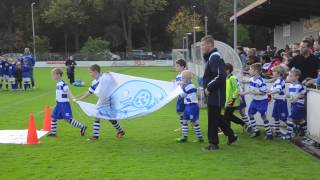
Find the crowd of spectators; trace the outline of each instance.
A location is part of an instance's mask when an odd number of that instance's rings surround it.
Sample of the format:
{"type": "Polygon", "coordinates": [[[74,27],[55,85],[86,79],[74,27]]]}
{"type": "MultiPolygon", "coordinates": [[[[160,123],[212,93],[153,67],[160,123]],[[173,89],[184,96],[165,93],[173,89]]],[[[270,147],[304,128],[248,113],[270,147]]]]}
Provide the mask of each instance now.
{"type": "Polygon", "coordinates": [[[243,65],[243,70],[244,74],[248,74],[249,66],[255,63],[261,63],[263,68],[263,77],[267,79],[271,79],[272,73],[272,69],[277,66],[282,66],[288,71],[293,68],[299,69],[302,73],[300,80],[305,85],[308,87],[315,87],[316,85],[320,64],[320,37],[316,38],[310,37],[306,37],[300,42],[295,43],[288,45],[282,49],[273,48],[269,46],[267,46],[266,50],[258,52],[255,48],[249,48],[239,47],[237,48],[239,56],[243,65]]]}

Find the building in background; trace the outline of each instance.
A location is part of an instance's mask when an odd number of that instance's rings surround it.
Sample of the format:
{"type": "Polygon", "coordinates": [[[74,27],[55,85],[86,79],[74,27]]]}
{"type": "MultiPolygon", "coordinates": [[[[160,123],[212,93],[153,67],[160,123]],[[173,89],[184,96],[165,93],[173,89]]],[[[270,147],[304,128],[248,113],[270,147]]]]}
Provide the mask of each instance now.
{"type": "MultiPolygon", "coordinates": [[[[265,26],[273,29],[274,38],[273,42],[275,47],[281,48],[285,48],[286,44],[291,44],[296,42],[300,42],[303,38],[311,36],[315,38],[320,35],[320,0],[257,0],[243,9],[237,12],[238,23],[250,25],[265,26]]],[[[230,17],[230,21],[234,21],[234,16],[230,17]]]]}

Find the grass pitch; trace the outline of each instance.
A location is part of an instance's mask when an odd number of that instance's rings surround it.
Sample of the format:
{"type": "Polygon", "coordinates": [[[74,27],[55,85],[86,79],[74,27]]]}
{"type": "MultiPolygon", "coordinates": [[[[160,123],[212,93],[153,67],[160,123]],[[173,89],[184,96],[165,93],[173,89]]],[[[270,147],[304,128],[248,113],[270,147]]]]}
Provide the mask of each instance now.
{"type": "MultiPolygon", "coordinates": [[[[41,138],[42,144],[38,145],[16,145],[0,144],[0,179],[132,179],[318,179],[320,174],[320,162],[316,159],[300,150],[290,143],[277,140],[267,141],[262,138],[252,139],[243,133],[239,126],[233,126],[236,133],[240,135],[240,141],[231,146],[227,146],[225,137],[220,134],[220,151],[205,153],[199,150],[208,143],[193,143],[194,135],[192,129],[189,130],[190,141],[185,144],[176,143],[175,138],[180,137],[180,133],[172,131],[179,126],[178,117],[175,112],[175,101],[160,110],[145,117],[127,121],[120,121],[126,132],[126,136],[120,140],[115,137],[115,131],[109,122],[101,122],[101,138],[96,142],[86,141],[92,134],[93,118],[86,117],[75,104],[72,104],[75,119],[89,126],[85,137],[80,137],[79,131],[62,121],[58,121],[58,138],[41,138]]],[[[55,102],[55,83],[50,76],[50,68],[35,68],[36,89],[28,92],[10,92],[4,91],[0,92],[0,129],[26,129],[28,125],[28,118],[30,111],[35,114],[37,128],[41,129],[45,105],[53,106],[55,102]]],[[[128,67],[114,68],[103,68],[103,70],[144,77],[165,80],[175,80],[176,72],[170,67],[128,67]]],[[[86,68],[76,68],[76,79],[80,79],[86,82],[86,87],[71,87],[73,94],[80,95],[86,92],[91,81],[86,68]]],[[[203,108],[200,117],[202,131],[206,138],[207,131],[206,112],[203,108]]],[[[88,101],[95,102],[96,98],[92,96],[88,101]]],[[[63,78],[67,81],[65,74],[63,78]]]]}

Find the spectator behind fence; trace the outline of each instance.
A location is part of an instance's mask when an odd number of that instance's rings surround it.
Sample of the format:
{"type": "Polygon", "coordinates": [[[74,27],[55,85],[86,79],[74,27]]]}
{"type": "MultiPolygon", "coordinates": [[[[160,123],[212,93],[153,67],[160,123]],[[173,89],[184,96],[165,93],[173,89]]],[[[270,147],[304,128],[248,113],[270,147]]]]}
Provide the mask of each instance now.
{"type": "Polygon", "coordinates": [[[318,59],[320,62],[320,37],[317,37],[319,38],[315,41],[314,42],[314,46],[313,44],[314,49],[314,53],[313,53],[318,59]]]}
{"type": "Polygon", "coordinates": [[[23,64],[24,64],[24,61],[27,57],[28,63],[29,68],[30,66],[31,81],[31,85],[33,89],[35,85],[33,71],[35,64],[35,59],[32,53],[31,53],[29,48],[25,48],[24,50],[24,54],[21,55],[19,59],[20,63],[23,64]]]}
{"type": "Polygon", "coordinates": [[[243,47],[238,47],[237,50],[237,52],[239,56],[243,66],[245,66],[247,58],[247,54],[244,50],[243,47]]]}
{"type": "Polygon", "coordinates": [[[266,56],[268,56],[270,59],[273,58],[274,54],[274,50],[272,49],[270,45],[267,45],[267,48],[263,55],[266,56]]]}
{"type": "Polygon", "coordinates": [[[300,44],[300,51],[301,55],[295,56],[289,64],[289,68],[295,68],[301,70],[301,74],[302,73],[299,79],[300,82],[302,82],[308,86],[314,83],[315,81],[314,79],[317,77],[318,73],[319,64],[320,64],[319,60],[312,54],[311,55],[310,49],[312,46],[312,44],[307,40],[303,40],[300,44]]]}
{"type": "Polygon", "coordinates": [[[254,48],[250,48],[248,52],[247,63],[249,65],[260,62],[260,60],[256,55],[256,49],[254,48]]]}
{"type": "Polygon", "coordinates": [[[244,68],[244,73],[247,74],[248,74],[248,69],[249,71],[250,65],[251,65],[255,63],[259,63],[260,61],[260,60],[256,55],[256,49],[254,48],[249,48],[248,51],[247,55],[248,53],[246,64],[244,68]]]}
{"type": "Polygon", "coordinates": [[[296,57],[296,56],[300,55],[300,44],[299,43],[295,43],[293,44],[292,45],[292,49],[291,47],[292,51],[291,49],[292,53],[292,57],[296,57]]]}
{"type": "Polygon", "coordinates": [[[308,36],[310,37],[306,37],[302,40],[304,41],[308,41],[309,43],[310,44],[312,45],[308,48],[311,53],[315,52],[314,51],[313,45],[315,40],[314,39],[312,35],[308,36]]]}
{"type": "Polygon", "coordinates": [[[279,50],[273,58],[270,65],[267,70],[267,75],[270,76],[273,74],[272,71],[273,68],[281,64],[282,62],[282,52],[283,54],[284,50],[279,50]]]}

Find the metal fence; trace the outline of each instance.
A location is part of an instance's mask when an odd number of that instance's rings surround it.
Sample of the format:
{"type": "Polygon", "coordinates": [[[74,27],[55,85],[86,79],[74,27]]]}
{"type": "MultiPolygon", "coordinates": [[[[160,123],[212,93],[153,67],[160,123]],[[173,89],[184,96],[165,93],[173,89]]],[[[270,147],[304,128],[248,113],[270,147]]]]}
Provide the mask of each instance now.
{"type": "MultiPolygon", "coordinates": [[[[201,107],[205,107],[205,100],[203,94],[203,79],[202,79],[204,72],[206,63],[205,62],[203,58],[203,53],[201,48],[201,44],[202,43],[198,42],[191,46],[191,52],[187,49],[174,49],[172,52],[172,59],[174,64],[172,65],[175,65],[175,61],[179,59],[184,59],[187,61],[188,69],[192,71],[195,76],[195,78],[196,82],[194,82],[198,87],[198,97],[201,107]]],[[[233,49],[233,48],[228,45],[224,43],[219,41],[215,41],[215,46],[218,50],[226,63],[231,63],[234,67],[234,73],[239,76],[241,80],[242,79],[241,75],[242,65],[241,61],[238,55],[233,49]]]]}
{"type": "MultiPolygon", "coordinates": [[[[78,61],[105,61],[138,60],[142,60],[146,61],[151,60],[171,60],[172,58],[171,51],[170,53],[166,52],[147,52],[140,50],[134,50],[136,51],[124,52],[118,52],[114,53],[110,52],[98,53],[63,53],[59,52],[41,53],[37,53],[36,56],[36,60],[39,61],[64,61],[72,57],[73,60],[78,61]]],[[[13,59],[17,59],[20,57],[21,53],[7,53],[2,55],[2,56],[13,59]]]]}
{"type": "MultiPolygon", "coordinates": [[[[198,85],[201,85],[201,79],[204,73],[205,66],[205,62],[203,58],[203,53],[201,48],[201,44],[202,43],[198,42],[194,44],[193,44],[190,51],[187,49],[173,49],[172,52],[172,58],[173,62],[174,62],[179,59],[184,59],[186,60],[188,65],[188,69],[192,71],[198,80],[198,85]]],[[[215,41],[215,46],[218,50],[222,56],[222,57],[226,63],[231,63],[234,67],[235,74],[239,75],[242,73],[240,73],[242,69],[242,64],[240,59],[238,55],[233,49],[233,48],[228,45],[224,43],[219,41],[215,41]]]]}
{"type": "Polygon", "coordinates": [[[41,53],[37,54],[37,60],[40,61],[64,61],[69,58],[72,57],[73,60],[78,61],[111,61],[132,60],[142,60],[146,61],[151,60],[169,60],[173,59],[171,53],[159,52],[151,52],[135,51],[133,52],[124,52],[110,53],[112,52],[89,54],[91,53],[76,53],[72,54],[58,53],[41,53]]]}

